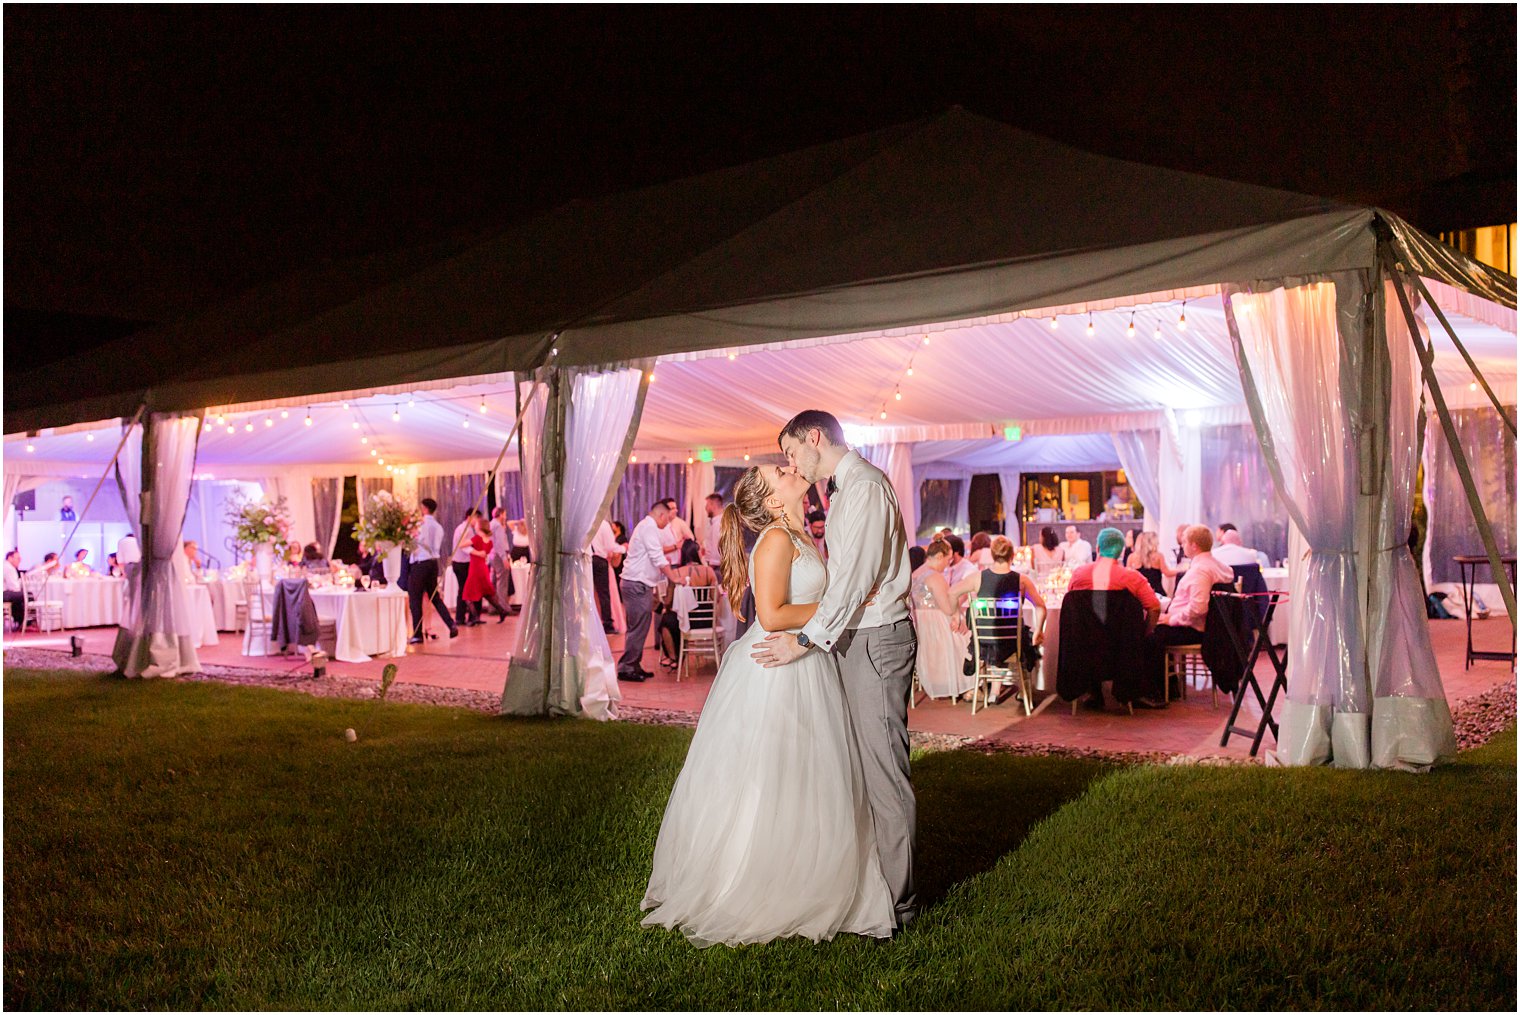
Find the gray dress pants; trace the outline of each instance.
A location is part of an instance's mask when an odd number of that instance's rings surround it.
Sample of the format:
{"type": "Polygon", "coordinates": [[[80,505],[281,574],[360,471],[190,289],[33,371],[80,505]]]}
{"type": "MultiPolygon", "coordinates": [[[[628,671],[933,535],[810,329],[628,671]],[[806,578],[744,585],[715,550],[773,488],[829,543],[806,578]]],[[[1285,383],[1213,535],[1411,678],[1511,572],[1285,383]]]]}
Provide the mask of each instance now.
{"type": "Polygon", "coordinates": [[[625,579],[620,582],[620,591],[625,610],[627,625],[624,649],[617,663],[617,673],[626,676],[642,671],[641,661],[651,626],[653,602],[653,587],[625,579]]]}
{"type": "Polygon", "coordinates": [[[913,877],[913,857],[916,834],[916,803],[910,779],[909,746],[906,718],[917,644],[916,633],[909,618],[892,625],[845,631],[835,645],[846,699],[859,752],[883,875],[893,895],[898,925],[904,926],[918,914],[913,877]]]}

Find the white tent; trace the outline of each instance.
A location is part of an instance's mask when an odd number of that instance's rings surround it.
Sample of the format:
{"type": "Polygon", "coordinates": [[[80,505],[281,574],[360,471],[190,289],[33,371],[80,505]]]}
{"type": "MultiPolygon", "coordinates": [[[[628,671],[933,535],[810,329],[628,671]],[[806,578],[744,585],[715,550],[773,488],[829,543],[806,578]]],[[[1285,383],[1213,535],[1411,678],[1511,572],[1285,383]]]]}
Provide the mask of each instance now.
{"type": "MultiPolygon", "coordinates": [[[[1309,554],[1295,574],[1295,643],[1281,754],[1287,761],[1424,766],[1450,751],[1450,723],[1422,623],[1410,610],[1409,574],[1390,548],[1403,542],[1418,438],[1414,428],[1428,331],[1435,353],[1428,376],[1449,398],[1514,404],[1514,280],[1462,258],[1385,213],[1088,155],[955,110],[933,120],[601,202],[577,204],[421,270],[282,289],[135,341],[151,354],[84,388],[45,374],[7,380],[8,432],[130,414],[141,404],[163,423],[232,405],[299,406],[323,392],[386,402],[437,382],[482,383],[509,401],[516,382],[526,403],[523,491],[543,567],[503,697],[508,711],[608,712],[617,695],[605,644],[589,624],[589,576],[579,555],[628,458],[677,460],[702,446],[724,461],[772,450],[776,424],[804,406],[834,407],[900,487],[913,484],[915,446],[939,457],[938,468],[1021,469],[1003,428],[1016,425],[1026,438],[1107,433],[1127,471],[1154,473],[1162,521],[1197,518],[1197,429],[1215,423],[1251,423],[1309,554]],[[1407,329],[1400,307],[1417,275],[1427,280],[1421,315],[1443,310],[1494,391],[1470,392],[1471,370],[1443,328],[1407,329]]],[[[460,436],[460,453],[438,447],[439,461],[483,461],[491,452],[460,436]]],[[[200,463],[221,454],[222,435],[206,431],[200,463]]]]}

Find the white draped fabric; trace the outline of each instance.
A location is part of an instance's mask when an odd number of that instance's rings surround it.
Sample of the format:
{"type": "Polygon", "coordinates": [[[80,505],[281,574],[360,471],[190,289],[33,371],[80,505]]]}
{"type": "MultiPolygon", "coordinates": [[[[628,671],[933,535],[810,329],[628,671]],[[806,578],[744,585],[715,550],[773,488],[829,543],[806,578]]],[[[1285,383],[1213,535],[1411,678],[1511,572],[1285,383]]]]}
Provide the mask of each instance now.
{"type": "Polygon", "coordinates": [[[318,477],[311,480],[310,486],[315,524],[313,541],[322,549],[324,558],[330,559],[335,548],[341,518],[344,478],[340,477],[318,477]]]}
{"type": "Polygon", "coordinates": [[[1017,509],[1022,473],[1016,470],[1003,470],[997,474],[999,478],[1004,516],[1004,533],[1016,546],[1024,543],[1017,509]]]}
{"type": "MultiPolygon", "coordinates": [[[[541,567],[534,569],[534,592],[524,596],[516,640],[503,693],[502,709],[506,714],[541,715],[550,709],[550,688],[546,682],[544,651],[546,647],[544,628],[549,619],[543,616],[545,604],[550,601],[537,586],[550,569],[541,567]]],[[[529,380],[520,386],[523,409],[519,442],[525,519],[532,560],[546,562],[542,457],[545,417],[548,400],[548,385],[529,380]]]]}
{"type": "Polygon", "coordinates": [[[14,512],[13,502],[20,489],[22,477],[19,473],[5,472],[4,476],[3,507],[0,507],[0,517],[3,517],[3,531],[5,535],[4,541],[7,552],[16,543],[11,536],[12,530],[12,516],[14,512]]]}
{"type": "Polygon", "coordinates": [[[198,624],[183,577],[188,570],[181,545],[182,527],[189,499],[201,426],[200,414],[154,414],[142,430],[127,440],[118,459],[117,477],[129,523],[138,535],[143,559],[129,585],[126,615],[113,654],[117,667],[128,677],[171,676],[200,669],[195,648],[198,624]],[[144,509],[142,490],[145,477],[152,493],[144,509]]]}
{"type": "MultiPolygon", "coordinates": [[[[1457,753],[1452,721],[1432,649],[1419,570],[1407,546],[1413,503],[1413,490],[1420,453],[1422,381],[1409,328],[1390,281],[1384,291],[1388,361],[1387,438],[1372,557],[1367,635],[1373,692],[1372,761],[1378,767],[1422,769],[1457,753]]],[[[1419,320],[1421,346],[1429,348],[1429,337],[1419,320]]],[[[1384,389],[1376,385],[1374,393],[1381,396],[1384,389]]]]}
{"type": "Polygon", "coordinates": [[[291,471],[281,474],[267,474],[259,478],[260,486],[267,500],[273,504],[280,496],[285,498],[290,524],[291,539],[304,543],[315,541],[317,530],[311,494],[311,473],[304,471],[291,471]]]}
{"type": "Polygon", "coordinates": [[[1173,535],[1178,525],[1203,523],[1201,480],[1202,464],[1201,435],[1199,427],[1180,420],[1168,409],[1159,437],[1158,498],[1160,505],[1157,531],[1164,537],[1162,546],[1169,545],[1165,540],[1173,535]]]}
{"type": "Polygon", "coordinates": [[[1290,539],[1292,583],[1287,701],[1283,707],[1276,759],[1288,764],[1318,764],[1329,760],[1342,767],[1366,767],[1371,761],[1369,737],[1372,706],[1359,605],[1356,548],[1357,468],[1354,412],[1361,394],[1359,335],[1354,331],[1343,341],[1340,324],[1357,321],[1366,287],[1355,272],[1325,280],[1259,292],[1236,292],[1227,296],[1244,388],[1263,450],[1299,539],[1290,539]],[[1295,548],[1300,539],[1307,548],[1306,560],[1295,548]]]}
{"type": "Polygon", "coordinates": [[[885,473],[896,495],[909,541],[913,542],[918,523],[919,504],[918,489],[914,473],[914,444],[881,444],[861,447],[859,451],[863,457],[885,473]]]}
{"type": "Polygon", "coordinates": [[[716,483],[716,472],[713,463],[697,461],[686,466],[686,490],[684,510],[684,517],[700,540],[701,525],[705,524],[706,516],[705,502],[707,495],[715,491],[716,483]]]}
{"type": "Polygon", "coordinates": [[[541,567],[536,570],[534,596],[524,616],[519,653],[515,653],[503,697],[503,710],[514,714],[581,713],[598,720],[616,718],[616,705],[621,699],[613,656],[597,614],[588,546],[620,476],[642,403],[645,371],[638,367],[607,370],[565,370],[547,383],[561,386],[556,395],[543,384],[531,385],[524,421],[524,498],[535,503],[529,510],[529,530],[535,533],[533,550],[558,552],[559,568],[541,567]],[[552,411],[563,411],[563,460],[558,490],[544,490],[545,464],[527,450],[554,436],[552,411]],[[542,516],[547,502],[560,512],[559,545],[540,547],[534,515],[542,516]],[[542,644],[544,615],[537,606],[552,599],[553,620],[548,633],[548,657],[533,668],[524,647],[537,638],[542,644]],[[558,571],[552,589],[546,585],[558,571]]]}
{"type": "Polygon", "coordinates": [[[1160,480],[1161,435],[1159,431],[1117,431],[1111,435],[1127,480],[1144,509],[1143,527],[1145,531],[1163,532],[1160,526],[1161,501],[1160,480]]]}

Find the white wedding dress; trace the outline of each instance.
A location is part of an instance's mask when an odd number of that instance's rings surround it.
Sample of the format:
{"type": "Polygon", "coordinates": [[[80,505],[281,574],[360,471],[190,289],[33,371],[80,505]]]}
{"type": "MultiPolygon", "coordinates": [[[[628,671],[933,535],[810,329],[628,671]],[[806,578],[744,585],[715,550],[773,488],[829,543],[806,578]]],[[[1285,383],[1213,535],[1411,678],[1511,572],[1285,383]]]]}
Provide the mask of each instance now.
{"type": "MultiPolygon", "coordinates": [[[[766,670],[751,658],[752,645],[767,635],[758,623],[727,649],[664,815],[642,908],[650,911],[642,924],[680,929],[695,945],[762,943],[785,935],[825,940],[841,932],[888,938],[894,927],[894,906],[877,857],[872,821],[835,657],[814,649],[789,665],[766,670]]],[[[790,572],[789,602],[806,603],[820,600],[827,580],[826,568],[811,546],[786,529],[800,553],[790,572]]]]}

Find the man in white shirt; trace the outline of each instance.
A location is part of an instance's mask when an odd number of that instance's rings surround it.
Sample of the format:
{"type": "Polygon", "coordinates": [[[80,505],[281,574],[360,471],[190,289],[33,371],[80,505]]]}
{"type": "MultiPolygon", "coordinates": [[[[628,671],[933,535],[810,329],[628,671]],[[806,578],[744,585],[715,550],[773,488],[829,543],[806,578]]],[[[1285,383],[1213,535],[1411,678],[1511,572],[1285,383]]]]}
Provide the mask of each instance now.
{"type": "Polygon", "coordinates": [[[422,617],[425,601],[429,599],[450,630],[450,639],[458,636],[458,626],[446,606],[438,589],[439,561],[443,553],[444,531],[434,515],[437,509],[436,501],[431,498],[423,498],[420,504],[423,517],[409,560],[408,587],[409,605],[413,631],[409,644],[422,644],[422,617]]]}
{"type": "Polygon", "coordinates": [[[687,539],[696,539],[690,526],[680,514],[676,498],[665,498],[662,502],[666,506],[669,517],[668,525],[663,535],[664,542],[662,548],[667,561],[672,567],[680,565],[681,548],[687,539]]]}
{"type": "Polygon", "coordinates": [[[18,549],[13,549],[6,554],[4,564],[4,601],[10,605],[10,611],[18,631],[21,629],[24,613],[24,595],[19,568],[20,554],[18,549]]]}
{"type": "Polygon", "coordinates": [[[830,503],[828,587],[812,619],[798,634],[775,632],[757,644],[753,657],[767,667],[787,664],[813,648],[837,655],[875,829],[879,863],[894,898],[897,926],[905,926],[918,914],[913,879],[913,854],[916,831],[916,805],[911,784],[906,714],[917,643],[907,604],[911,568],[907,535],[893,488],[884,473],[845,445],[842,428],[834,415],[809,409],[790,420],[777,437],[781,450],[803,478],[813,483],[832,476],[836,487],[830,503]]]}
{"type": "Polygon", "coordinates": [[[622,559],[622,549],[616,541],[615,533],[609,520],[604,517],[593,537],[591,545],[593,585],[598,609],[604,631],[608,635],[614,633],[611,605],[610,582],[611,570],[622,559]]]}
{"type": "Polygon", "coordinates": [[[635,527],[630,536],[620,584],[620,592],[624,606],[627,625],[624,648],[617,665],[617,679],[636,682],[649,679],[654,674],[643,668],[641,662],[651,627],[654,588],[662,576],[674,583],[682,583],[664,555],[665,531],[671,520],[671,510],[666,500],[654,502],[649,512],[635,527]]]}
{"type": "MultiPolygon", "coordinates": [[[[510,602],[510,597],[513,589],[511,571],[509,564],[510,536],[506,523],[506,514],[503,507],[493,509],[489,527],[492,544],[492,551],[488,558],[488,563],[492,576],[492,582],[496,589],[500,606],[506,608],[510,602]]],[[[509,609],[514,614],[520,612],[520,608],[514,606],[509,609]]]]}
{"type": "Polygon", "coordinates": [[[703,535],[701,541],[704,562],[715,569],[721,569],[721,552],[720,548],[721,518],[724,505],[722,496],[717,493],[712,493],[707,496],[705,504],[706,515],[703,535]]]}
{"type": "Polygon", "coordinates": [[[952,558],[944,573],[945,582],[952,588],[971,575],[979,573],[980,569],[964,555],[965,548],[964,541],[958,536],[953,533],[943,539],[950,546],[952,553],[952,558]]]}
{"type": "Polygon", "coordinates": [[[454,610],[456,626],[469,626],[473,623],[468,616],[469,609],[463,598],[463,592],[467,579],[470,560],[470,544],[473,532],[474,519],[481,513],[472,507],[461,523],[454,530],[451,543],[448,549],[450,555],[450,562],[457,584],[454,610]]]}
{"type": "Polygon", "coordinates": [[[1074,526],[1068,525],[1065,531],[1066,542],[1064,546],[1064,563],[1069,570],[1093,562],[1093,549],[1091,543],[1081,538],[1079,530],[1074,526]]]}
{"type": "Polygon", "coordinates": [[[1216,541],[1212,553],[1215,559],[1227,567],[1255,564],[1264,567],[1270,566],[1270,562],[1265,554],[1255,549],[1244,547],[1242,539],[1237,528],[1232,523],[1223,523],[1216,532],[1216,541]]]}
{"type": "Polygon", "coordinates": [[[136,577],[140,569],[141,563],[141,548],[133,533],[128,533],[118,541],[117,558],[118,562],[122,567],[124,576],[128,579],[128,588],[130,591],[132,582],[136,577]]]}
{"type": "MultiPolygon", "coordinates": [[[[1185,528],[1183,543],[1189,562],[1187,570],[1178,580],[1174,593],[1161,615],[1158,624],[1147,640],[1147,675],[1152,686],[1159,689],[1165,677],[1165,657],[1167,648],[1174,645],[1201,644],[1213,584],[1234,582],[1234,571],[1213,557],[1213,535],[1206,525],[1193,525],[1185,528]]],[[[1152,699],[1142,698],[1134,703],[1140,707],[1162,707],[1152,699]]]]}

